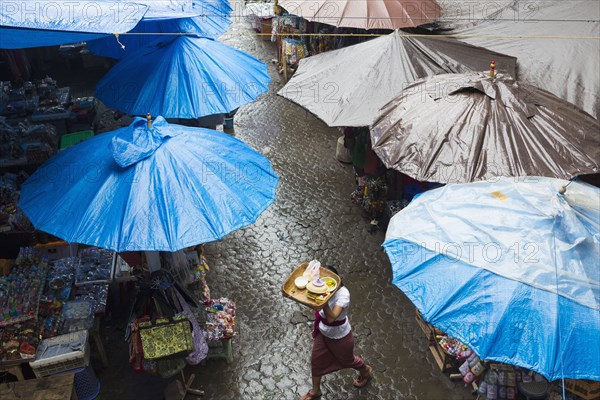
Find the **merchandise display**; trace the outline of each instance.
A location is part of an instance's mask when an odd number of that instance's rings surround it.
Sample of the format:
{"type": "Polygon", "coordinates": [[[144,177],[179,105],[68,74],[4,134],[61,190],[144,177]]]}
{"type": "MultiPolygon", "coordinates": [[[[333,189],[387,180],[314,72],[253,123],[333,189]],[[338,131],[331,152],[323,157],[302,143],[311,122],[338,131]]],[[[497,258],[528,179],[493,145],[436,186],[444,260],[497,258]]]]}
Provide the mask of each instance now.
{"type": "Polygon", "coordinates": [[[16,261],[10,268],[9,273],[5,275],[0,275],[0,335],[0,362],[33,358],[35,354],[42,330],[38,320],[38,313],[40,302],[40,296],[43,289],[48,265],[44,261],[37,258],[31,248],[22,248],[16,261]]]}
{"type": "Polygon", "coordinates": [[[71,293],[71,289],[74,281],[75,271],[76,266],[79,264],[80,260],[76,257],[68,257],[53,261],[48,275],[49,277],[47,288],[45,295],[49,300],[56,300],[63,301],[69,298],[71,293]]]}
{"type": "Polygon", "coordinates": [[[205,308],[207,312],[206,317],[207,321],[206,321],[204,334],[208,341],[212,341],[232,338],[235,334],[235,311],[236,307],[234,302],[226,298],[212,299],[205,308]]]}
{"type": "Polygon", "coordinates": [[[36,259],[31,248],[25,248],[19,255],[15,265],[11,268],[9,275],[0,276],[0,326],[12,325],[16,323],[26,321],[32,319],[37,319],[38,310],[41,293],[43,289],[46,276],[47,266],[45,262],[36,259]]]}
{"type": "Polygon", "coordinates": [[[307,20],[284,11],[281,15],[272,18],[270,22],[271,34],[271,42],[277,42],[280,67],[284,62],[294,70],[303,58],[356,44],[376,37],[361,34],[367,32],[371,34],[382,32],[389,32],[389,30],[373,30],[367,31],[360,29],[337,27],[322,23],[307,20]],[[279,37],[284,38],[279,41],[279,37]]]}
{"type": "Polygon", "coordinates": [[[308,54],[306,47],[301,41],[289,38],[283,39],[284,53],[286,57],[286,62],[289,64],[298,64],[299,60],[309,55],[308,54]]]}
{"type": "Polygon", "coordinates": [[[33,84],[30,82],[26,82],[20,87],[13,87],[11,83],[7,81],[0,82],[0,115],[5,117],[20,116],[24,116],[33,112],[38,107],[39,101],[39,96],[33,94],[33,84]]]}
{"type": "Polygon", "coordinates": [[[39,343],[40,327],[34,319],[22,322],[10,326],[0,327],[0,362],[7,361],[14,361],[22,359],[29,359],[35,357],[36,349],[39,343]]]}
{"type": "Polygon", "coordinates": [[[33,164],[38,164],[48,159],[56,152],[58,145],[58,135],[55,127],[51,124],[34,123],[24,120],[8,120],[7,118],[0,116],[0,167],[6,167],[33,164]]]}
{"type": "Polygon", "coordinates": [[[41,338],[49,338],[58,335],[62,324],[62,317],[61,319],[63,301],[49,298],[45,293],[42,297],[40,303],[40,307],[38,315],[38,325],[41,332],[41,338]]]}
{"type": "Polygon", "coordinates": [[[216,299],[211,299],[210,294],[210,290],[206,281],[206,275],[209,270],[209,267],[204,256],[199,253],[197,265],[191,267],[194,281],[191,286],[192,291],[198,299],[199,303],[205,306],[198,314],[198,319],[204,322],[204,335],[207,341],[214,341],[226,339],[230,339],[235,336],[235,314],[236,306],[234,302],[227,298],[223,297],[216,299]]]}
{"type": "Polygon", "coordinates": [[[477,392],[481,399],[488,400],[504,399],[511,400],[518,398],[519,391],[524,394],[539,398],[545,397],[549,388],[549,383],[540,375],[531,371],[507,364],[502,364],[492,363],[480,383],[477,392]]]}
{"type": "Polygon", "coordinates": [[[464,359],[470,357],[474,352],[467,346],[458,340],[447,335],[440,338],[439,343],[443,350],[447,353],[459,359],[464,359]]]}
{"type": "Polygon", "coordinates": [[[109,285],[107,284],[93,284],[89,285],[76,286],[74,300],[85,300],[92,304],[92,308],[94,315],[98,316],[102,316],[106,313],[109,285]]]}
{"type": "Polygon", "coordinates": [[[0,83],[0,115],[11,117],[23,117],[31,114],[32,118],[56,114],[68,116],[70,112],[68,106],[71,99],[69,87],[58,88],[56,81],[49,77],[36,81],[28,81],[24,82],[19,86],[14,86],[9,82],[4,82],[0,83]]]}
{"type": "Polygon", "coordinates": [[[11,231],[24,232],[32,232],[34,229],[29,220],[17,206],[19,195],[19,188],[21,184],[26,178],[26,174],[15,174],[5,173],[0,176],[0,232],[7,232],[11,231]]]}
{"type": "Polygon", "coordinates": [[[92,247],[83,249],[79,252],[80,262],[77,267],[76,280],[75,282],[76,286],[97,283],[110,283],[112,266],[114,261],[114,251],[92,247]]]}
{"type": "Polygon", "coordinates": [[[73,103],[71,107],[71,111],[75,116],[76,121],[82,122],[86,122],[91,123],[94,119],[96,115],[96,98],[89,96],[87,97],[77,98],[73,100],[73,103]]]}
{"type": "Polygon", "coordinates": [[[10,264],[6,274],[0,276],[0,352],[0,367],[5,363],[35,358],[37,348],[41,339],[53,338],[60,334],[89,329],[93,326],[95,312],[105,313],[108,294],[108,284],[92,284],[74,288],[76,269],[80,262],[80,258],[72,257],[59,259],[50,262],[40,257],[38,249],[31,247],[22,247],[17,258],[10,264]],[[69,300],[74,296],[76,300],[69,300]]]}
{"type": "Polygon", "coordinates": [[[77,331],[90,329],[93,325],[94,315],[92,308],[92,304],[86,300],[74,300],[65,302],[62,308],[62,314],[63,324],[61,330],[63,334],[77,331]]]}

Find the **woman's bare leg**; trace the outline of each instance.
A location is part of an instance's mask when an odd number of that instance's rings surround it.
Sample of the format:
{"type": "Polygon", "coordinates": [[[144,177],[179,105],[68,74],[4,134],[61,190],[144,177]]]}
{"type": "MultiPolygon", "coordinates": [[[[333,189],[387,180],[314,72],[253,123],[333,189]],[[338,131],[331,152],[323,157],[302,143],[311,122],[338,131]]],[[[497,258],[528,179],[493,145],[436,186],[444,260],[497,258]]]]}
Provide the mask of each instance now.
{"type": "Polygon", "coordinates": [[[313,376],[312,379],[312,385],[313,385],[311,390],[312,394],[317,395],[321,393],[320,386],[322,377],[320,376],[313,376]]]}

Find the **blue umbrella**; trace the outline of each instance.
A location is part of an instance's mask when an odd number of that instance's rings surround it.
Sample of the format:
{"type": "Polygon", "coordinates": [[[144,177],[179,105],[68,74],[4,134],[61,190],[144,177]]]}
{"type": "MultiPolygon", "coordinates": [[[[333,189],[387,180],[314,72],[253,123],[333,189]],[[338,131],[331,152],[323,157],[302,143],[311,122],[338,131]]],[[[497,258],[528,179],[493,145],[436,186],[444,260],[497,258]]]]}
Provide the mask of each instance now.
{"type": "Polygon", "coordinates": [[[265,157],[250,148],[241,141],[221,132],[169,124],[161,117],[157,117],[150,130],[144,118],[136,118],[130,126],[95,136],[56,155],[38,169],[23,185],[19,205],[37,229],[50,233],[69,242],[88,244],[121,252],[139,250],[174,251],[193,245],[217,240],[235,230],[255,222],[258,217],[274,200],[278,178],[265,157]]]}
{"type": "Polygon", "coordinates": [[[96,95],[107,106],[132,115],[161,115],[167,118],[183,118],[190,119],[215,114],[228,113],[243,105],[253,101],[268,89],[270,78],[265,64],[245,53],[211,39],[192,36],[179,36],[165,41],[158,41],[129,55],[114,66],[98,84],[96,88],[96,95]]]}
{"type": "Polygon", "coordinates": [[[147,12],[149,7],[144,4],[129,2],[121,2],[110,0],[87,0],[74,2],[69,0],[59,0],[48,2],[42,2],[35,0],[20,0],[14,2],[10,1],[0,2],[0,49],[11,49],[58,45],[100,38],[117,33],[127,32],[134,28],[147,12]]]}
{"type": "Polygon", "coordinates": [[[87,48],[97,55],[119,59],[159,39],[165,40],[165,34],[178,34],[182,33],[195,34],[205,37],[216,38],[225,33],[232,22],[228,16],[232,10],[228,1],[220,0],[216,2],[204,1],[193,4],[188,12],[184,12],[174,15],[172,10],[162,8],[151,2],[146,3],[150,8],[148,12],[144,17],[131,31],[119,36],[118,40],[113,37],[106,37],[96,40],[87,41],[87,48]]]}
{"type": "Polygon", "coordinates": [[[400,288],[416,306],[428,322],[471,347],[481,358],[525,367],[541,374],[550,380],[562,378],[600,380],[600,220],[599,189],[586,184],[570,183],[564,195],[560,193],[569,182],[550,178],[524,178],[530,181],[502,178],[497,181],[450,185],[422,194],[391,219],[383,245],[392,264],[394,284],[400,288]]]}

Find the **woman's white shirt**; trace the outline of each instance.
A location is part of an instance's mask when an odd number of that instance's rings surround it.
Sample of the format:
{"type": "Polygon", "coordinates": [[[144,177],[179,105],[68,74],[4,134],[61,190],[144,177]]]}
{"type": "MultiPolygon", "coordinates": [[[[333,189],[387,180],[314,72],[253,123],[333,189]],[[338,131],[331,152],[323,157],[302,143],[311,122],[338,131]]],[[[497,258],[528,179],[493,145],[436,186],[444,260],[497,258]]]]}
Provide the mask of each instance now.
{"type": "MultiPolygon", "coordinates": [[[[343,320],[346,317],[346,322],[339,326],[327,326],[322,321],[319,325],[320,332],[326,337],[333,339],[340,339],[346,336],[351,331],[351,327],[347,318],[347,311],[350,304],[350,294],[348,290],[344,285],[329,299],[328,304],[332,310],[336,305],[341,307],[342,311],[335,321],[343,320]]],[[[326,320],[326,316],[322,309],[320,312],[322,318],[326,320]]]]}

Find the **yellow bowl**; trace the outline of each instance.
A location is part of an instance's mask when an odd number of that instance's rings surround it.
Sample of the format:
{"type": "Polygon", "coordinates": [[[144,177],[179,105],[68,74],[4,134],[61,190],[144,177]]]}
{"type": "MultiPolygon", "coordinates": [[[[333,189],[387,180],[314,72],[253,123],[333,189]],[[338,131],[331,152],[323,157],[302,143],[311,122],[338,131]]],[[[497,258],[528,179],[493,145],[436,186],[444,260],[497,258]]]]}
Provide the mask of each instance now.
{"type": "Polygon", "coordinates": [[[322,279],[328,287],[328,291],[332,291],[336,289],[337,285],[337,283],[335,279],[331,277],[324,277],[322,279]]]}

